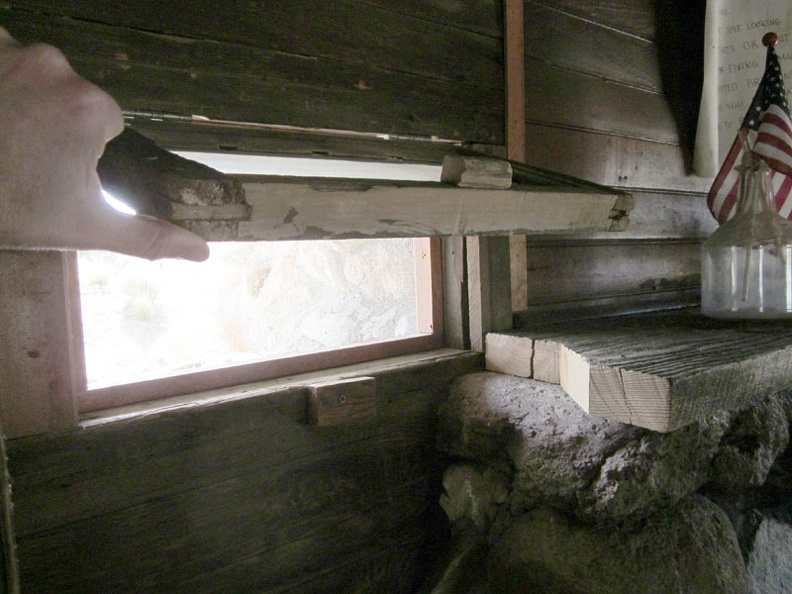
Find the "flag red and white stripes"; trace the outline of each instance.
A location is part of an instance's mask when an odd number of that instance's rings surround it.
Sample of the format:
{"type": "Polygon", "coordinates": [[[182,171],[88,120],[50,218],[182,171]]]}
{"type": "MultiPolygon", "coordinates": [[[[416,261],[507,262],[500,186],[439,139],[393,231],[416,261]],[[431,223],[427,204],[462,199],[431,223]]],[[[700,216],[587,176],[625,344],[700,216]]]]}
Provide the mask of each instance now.
{"type": "Polygon", "coordinates": [[[707,199],[709,209],[721,225],[735,214],[737,198],[739,173],[735,168],[742,160],[743,151],[751,150],[765,160],[771,168],[771,176],[775,193],[776,208],[782,216],[792,220],[792,125],[788,101],[778,58],[774,48],[777,36],[768,33],[763,40],[768,48],[764,75],[738,133],[710,190],[707,199]]]}
{"type": "Polygon", "coordinates": [[[783,109],[782,104],[771,103],[761,118],[755,145],[753,150],[763,158],[771,168],[788,176],[792,176],[792,124],[789,113],[783,109]]]}

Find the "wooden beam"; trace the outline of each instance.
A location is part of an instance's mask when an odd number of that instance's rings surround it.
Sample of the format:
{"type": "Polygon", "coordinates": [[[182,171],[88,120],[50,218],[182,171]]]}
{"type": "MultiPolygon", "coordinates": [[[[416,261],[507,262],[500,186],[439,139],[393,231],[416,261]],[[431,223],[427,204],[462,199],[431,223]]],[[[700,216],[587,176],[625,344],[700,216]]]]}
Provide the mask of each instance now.
{"type": "Polygon", "coordinates": [[[506,144],[508,158],[515,161],[526,162],[526,150],[525,133],[526,127],[525,82],[525,43],[524,20],[524,0],[504,0],[505,73],[506,107],[506,144]]]}
{"type": "MultiPolygon", "coordinates": [[[[526,162],[526,95],[525,60],[524,0],[504,0],[505,89],[506,93],[506,148],[508,158],[514,161],[526,162]]],[[[527,256],[527,249],[524,236],[516,235],[510,238],[510,251],[512,310],[517,311],[527,308],[527,293],[528,275],[526,266],[527,256]]]]}
{"type": "Polygon", "coordinates": [[[483,190],[458,188],[437,183],[414,183],[354,180],[245,178],[244,185],[247,201],[252,210],[250,220],[240,222],[237,240],[270,240],[333,239],[371,237],[410,237],[433,236],[595,232],[611,230],[632,208],[632,198],[619,193],[575,192],[546,188],[513,186],[511,190],[483,190]]]}
{"type": "Polygon", "coordinates": [[[696,308],[559,323],[504,336],[492,335],[487,336],[487,362],[497,371],[558,383],[585,410],[594,415],[659,431],[670,431],[724,410],[743,406],[756,397],[788,386],[792,378],[792,338],[786,325],[748,322],[723,322],[702,317],[696,308]]]}

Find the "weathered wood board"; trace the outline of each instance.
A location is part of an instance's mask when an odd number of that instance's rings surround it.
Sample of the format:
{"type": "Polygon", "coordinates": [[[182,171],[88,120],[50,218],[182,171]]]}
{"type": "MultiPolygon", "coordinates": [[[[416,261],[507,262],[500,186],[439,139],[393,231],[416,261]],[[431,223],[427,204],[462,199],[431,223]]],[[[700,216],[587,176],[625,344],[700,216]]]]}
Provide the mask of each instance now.
{"type": "Polygon", "coordinates": [[[405,237],[596,231],[620,230],[626,227],[633,200],[628,194],[591,191],[513,187],[509,190],[481,190],[455,187],[442,184],[352,180],[267,180],[243,182],[247,200],[252,209],[250,220],[239,223],[239,240],[338,239],[356,237],[405,237]]]}
{"type": "Polygon", "coordinates": [[[14,1],[0,7],[3,25],[22,42],[45,41],[60,47],[78,72],[111,93],[124,109],[146,109],[243,121],[421,135],[499,143],[503,141],[503,46],[494,2],[479,0],[456,2],[448,8],[439,3],[363,2],[347,0],[324,4],[302,0],[275,5],[232,2],[216,6],[195,0],[160,5],[123,1],[108,8],[90,0],[66,3],[35,0],[14,1]]]}
{"type": "Polygon", "coordinates": [[[263,388],[247,396],[205,404],[182,405],[151,414],[113,420],[95,419],[80,430],[10,440],[9,468],[14,484],[14,503],[22,592],[283,592],[413,592],[436,516],[442,466],[435,444],[436,411],[454,377],[483,369],[480,354],[445,352],[433,358],[386,367],[359,366],[361,375],[377,378],[376,416],[326,428],[308,424],[311,377],[288,386],[263,388]]]}
{"type": "Polygon", "coordinates": [[[330,426],[344,424],[372,418],[376,416],[376,379],[372,377],[361,377],[319,383],[310,387],[311,393],[309,412],[311,424],[317,426],[330,426]]]}
{"type": "Polygon", "coordinates": [[[506,334],[491,334],[487,336],[486,359],[488,369],[560,384],[581,407],[591,414],[663,432],[670,431],[723,410],[743,405],[759,395],[787,387],[792,381],[792,326],[777,322],[724,322],[703,317],[695,307],[687,309],[557,323],[535,329],[506,334]]]}

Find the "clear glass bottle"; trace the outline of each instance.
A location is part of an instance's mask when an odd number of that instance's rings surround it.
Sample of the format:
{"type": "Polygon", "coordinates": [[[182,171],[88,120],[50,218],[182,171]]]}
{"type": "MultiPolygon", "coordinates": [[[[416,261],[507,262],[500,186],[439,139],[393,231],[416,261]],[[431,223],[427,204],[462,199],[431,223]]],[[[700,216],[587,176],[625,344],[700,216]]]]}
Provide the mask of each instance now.
{"type": "Polygon", "coordinates": [[[738,169],[740,177],[738,191],[737,214],[721,226],[702,246],[701,259],[701,297],[702,313],[711,317],[723,319],[792,319],[792,223],[778,214],[774,206],[774,193],[767,164],[747,150],[738,169]]]}

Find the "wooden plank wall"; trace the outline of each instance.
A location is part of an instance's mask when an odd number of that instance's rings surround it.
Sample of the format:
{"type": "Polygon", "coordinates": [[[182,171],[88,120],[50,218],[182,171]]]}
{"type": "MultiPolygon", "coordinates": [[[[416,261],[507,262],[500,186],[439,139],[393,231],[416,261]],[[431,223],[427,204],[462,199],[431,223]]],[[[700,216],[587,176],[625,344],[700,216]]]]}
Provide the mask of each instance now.
{"type": "Polygon", "coordinates": [[[514,303],[519,305],[519,290],[527,299],[529,312],[550,303],[577,304],[624,298],[634,305],[644,299],[655,302],[661,292],[666,300],[697,300],[699,242],[716,228],[706,211],[703,193],[711,181],[690,175],[691,145],[696,123],[702,74],[701,67],[705,2],[634,0],[525,0],[527,161],[531,164],[630,191],[637,198],[629,230],[618,236],[527,238],[527,287],[515,287],[514,303]],[[691,224],[671,229],[673,221],[683,218],[674,212],[686,214],[691,224]]]}
{"type": "MultiPolygon", "coordinates": [[[[436,507],[438,471],[433,446],[433,414],[452,376],[481,366],[477,357],[463,364],[387,374],[379,389],[380,416],[351,428],[310,428],[305,423],[307,392],[297,389],[237,403],[9,443],[23,592],[285,592],[408,591],[420,569],[417,563],[432,524],[425,521],[436,507]]],[[[496,0],[340,0],[330,3],[181,0],[177,2],[8,0],[0,3],[0,23],[23,41],[44,40],[60,46],[77,70],[113,93],[126,110],[157,110],[271,124],[444,137],[497,146],[504,145],[502,8],[496,0]]],[[[661,287],[688,291],[697,271],[697,241],[710,230],[706,224],[666,228],[667,217],[680,206],[699,212],[704,184],[689,174],[690,132],[698,99],[696,41],[703,25],[703,1],[603,0],[525,0],[527,162],[633,192],[638,200],[631,229],[618,244],[611,238],[530,238],[527,253],[529,303],[561,303],[633,293],[651,296],[661,287]]],[[[165,132],[159,138],[184,138],[191,148],[246,147],[243,132],[199,133],[185,125],[189,133],[165,132]]],[[[258,146],[303,150],[286,139],[279,147],[268,141],[258,146]]],[[[338,151],[324,140],[316,140],[322,151],[338,151]]]]}
{"type": "MultiPolygon", "coordinates": [[[[307,389],[291,390],[253,399],[73,432],[10,441],[9,447],[22,592],[180,593],[191,592],[410,592],[432,559],[431,544],[444,535],[439,499],[442,468],[435,449],[434,414],[453,376],[483,368],[480,355],[464,355],[460,360],[379,375],[378,417],[346,427],[318,428],[307,426],[307,389]]],[[[464,139],[501,145],[504,138],[502,11],[496,0],[454,0],[450,2],[363,0],[266,2],[186,0],[164,2],[11,0],[0,3],[0,23],[23,42],[47,41],[61,48],[76,70],[113,94],[125,111],[161,111],[262,124],[464,139]]],[[[166,146],[200,149],[227,148],[301,153],[346,154],[349,145],[330,136],[261,135],[234,128],[210,129],[170,121],[145,129],[166,146]]],[[[403,159],[415,153],[415,142],[359,141],[353,152],[403,159]]],[[[443,154],[430,149],[427,160],[440,161],[443,154]]]]}
{"type": "Polygon", "coordinates": [[[385,133],[414,134],[504,144],[502,9],[495,0],[454,0],[450,2],[424,2],[340,0],[325,3],[308,0],[269,2],[184,0],[165,2],[124,0],[110,3],[81,0],[54,3],[50,0],[14,0],[0,3],[0,20],[18,39],[49,41],[62,49],[77,71],[112,93],[125,110],[154,110],[247,122],[385,133]]]}
{"type": "Polygon", "coordinates": [[[376,417],[330,428],[308,425],[308,388],[286,389],[236,401],[176,411],[64,433],[12,440],[9,447],[22,592],[182,593],[275,592],[410,592],[417,586],[443,533],[438,502],[443,465],[435,448],[435,412],[454,376],[482,369],[481,356],[468,354],[372,374],[377,380],[376,417]]]}

